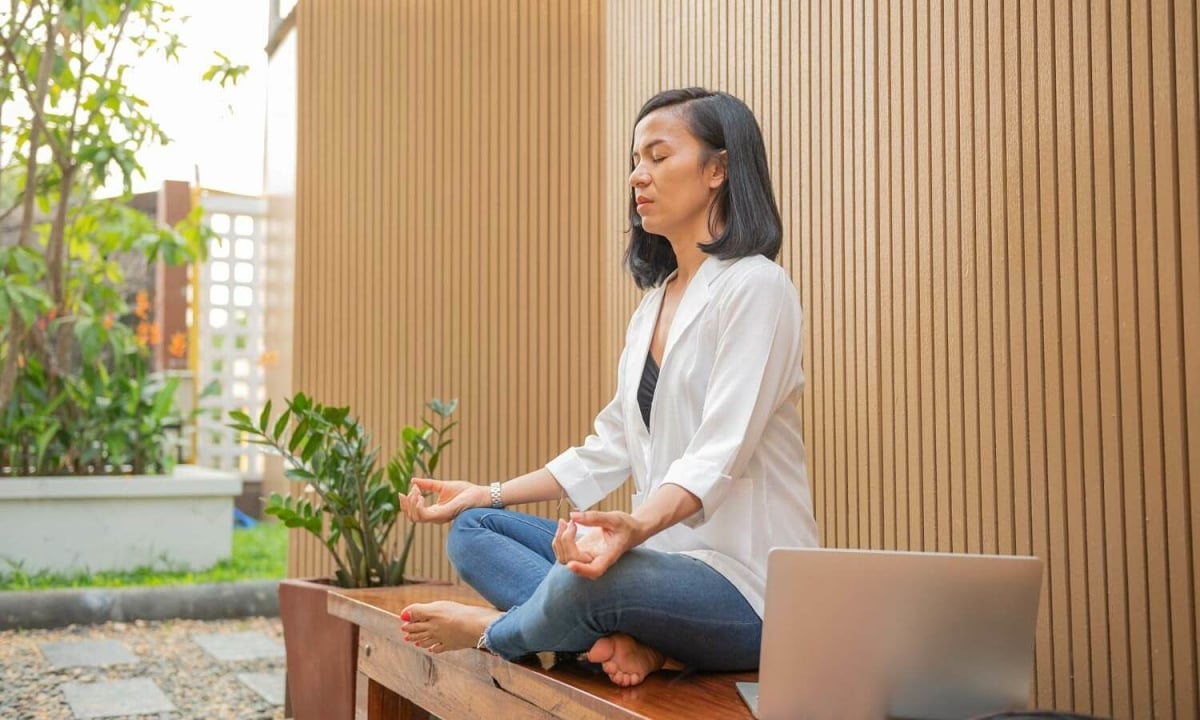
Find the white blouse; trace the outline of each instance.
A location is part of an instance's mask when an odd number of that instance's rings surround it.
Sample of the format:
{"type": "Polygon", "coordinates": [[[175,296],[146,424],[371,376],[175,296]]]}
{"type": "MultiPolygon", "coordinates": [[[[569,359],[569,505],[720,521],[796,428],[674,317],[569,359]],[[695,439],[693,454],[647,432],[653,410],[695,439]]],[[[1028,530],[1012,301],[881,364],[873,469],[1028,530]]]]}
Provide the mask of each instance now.
{"type": "Polygon", "coordinates": [[[802,319],[798,293],[782,266],[760,255],[726,261],[709,256],[688,285],[671,324],[659,374],[647,432],[638,404],[637,389],[664,295],[665,282],[647,293],[630,320],[619,364],[616,397],[595,417],[595,430],[581,446],[570,448],[546,465],[577,508],[587,509],[621,486],[631,473],[635,482],[634,508],[664,483],[677,484],[701,499],[702,510],[644,542],[645,548],[691,555],[712,567],[733,583],[759,615],[763,614],[768,552],[773,547],[817,547],[819,543],[809,487],[798,403],[802,385],[802,319]]]}

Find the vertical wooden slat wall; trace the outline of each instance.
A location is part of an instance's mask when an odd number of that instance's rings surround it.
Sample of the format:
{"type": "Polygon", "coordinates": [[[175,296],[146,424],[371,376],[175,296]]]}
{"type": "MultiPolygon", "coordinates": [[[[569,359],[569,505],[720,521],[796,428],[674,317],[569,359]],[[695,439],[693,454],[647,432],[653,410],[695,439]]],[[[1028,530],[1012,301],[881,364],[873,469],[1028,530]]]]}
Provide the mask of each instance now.
{"type": "MultiPolygon", "coordinates": [[[[1200,31],[1195,0],[1063,1],[836,0],[374,1],[300,2],[294,384],[328,402],[349,402],[389,450],[429,396],[458,396],[463,426],[442,475],[484,482],[528,471],[580,438],[611,393],[619,343],[638,296],[619,264],[624,238],[628,141],[637,108],[658,89],[697,84],[742,96],[761,119],[788,239],[779,258],[800,288],[806,314],[807,390],[802,404],[818,519],[828,546],[1035,554],[1047,561],[1033,684],[1036,704],[1121,717],[1193,718],[1199,713],[1197,600],[1200,590],[1200,172],[1198,54],[1200,31]]],[[[414,572],[448,578],[441,527],[421,528],[414,572]]],[[[292,542],[291,575],[328,573],[320,547],[299,536],[292,542]]]]}
{"type": "MultiPolygon", "coordinates": [[[[1200,255],[1197,50],[1200,34],[1195,0],[1003,1],[899,0],[610,0],[606,5],[607,186],[624,188],[631,123],[640,104],[658,90],[694,84],[743,97],[761,120],[788,240],[779,258],[800,288],[805,309],[807,386],[803,406],[818,519],[828,546],[1038,555],[1047,563],[1036,648],[1035,704],[1126,718],[1200,717],[1197,653],[1200,582],[1200,255]]],[[[609,336],[619,337],[638,294],[608,276],[609,336]]],[[[606,238],[623,229],[625,196],[613,191],[606,205],[606,238]]],[[[606,269],[620,258],[612,245],[606,269]]]]}
{"type": "MultiPolygon", "coordinates": [[[[403,425],[417,423],[429,398],[459,398],[458,426],[438,476],[484,483],[529,472],[585,436],[596,412],[610,398],[616,378],[603,371],[608,325],[600,267],[610,259],[601,223],[603,169],[603,13],[599,3],[565,3],[552,0],[306,0],[298,5],[298,101],[293,388],[329,404],[349,404],[388,453],[395,449],[403,425]]],[[[445,526],[419,527],[409,574],[446,579],[453,575],[443,553],[445,526]]],[[[322,545],[297,532],[290,539],[289,575],[329,575],[333,568],[322,545]]],[[[545,502],[529,509],[553,517],[558,504],[545,502]]],[[[620,508],[628,499],[612,498],[607,506],[620,508]]]]}

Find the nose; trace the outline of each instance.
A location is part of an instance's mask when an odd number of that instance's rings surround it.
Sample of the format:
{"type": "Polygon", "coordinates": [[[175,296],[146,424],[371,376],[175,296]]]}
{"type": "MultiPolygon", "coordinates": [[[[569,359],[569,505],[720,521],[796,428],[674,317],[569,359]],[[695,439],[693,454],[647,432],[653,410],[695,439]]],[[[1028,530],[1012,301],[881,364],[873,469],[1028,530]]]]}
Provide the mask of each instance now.
{"type": "Polygon", "coordinates": [[[644,187],[649,181],[649,174],[644,168],[643,164],[639,163],[632,171],[629,177],[629,183],[632,187],[637,188],[644,187]]]}

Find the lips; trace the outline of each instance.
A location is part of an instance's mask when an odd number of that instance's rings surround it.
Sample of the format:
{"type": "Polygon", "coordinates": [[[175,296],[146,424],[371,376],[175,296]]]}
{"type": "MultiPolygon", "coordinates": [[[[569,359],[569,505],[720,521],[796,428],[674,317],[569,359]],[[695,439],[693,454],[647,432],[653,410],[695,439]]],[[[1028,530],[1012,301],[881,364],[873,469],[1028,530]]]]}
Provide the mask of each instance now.
{"type": "Polygon", "coordinates": [[[635,199],[635,204],[639,207],[650,204],[653,201],[643,196],[637,196],[635,199]]]}

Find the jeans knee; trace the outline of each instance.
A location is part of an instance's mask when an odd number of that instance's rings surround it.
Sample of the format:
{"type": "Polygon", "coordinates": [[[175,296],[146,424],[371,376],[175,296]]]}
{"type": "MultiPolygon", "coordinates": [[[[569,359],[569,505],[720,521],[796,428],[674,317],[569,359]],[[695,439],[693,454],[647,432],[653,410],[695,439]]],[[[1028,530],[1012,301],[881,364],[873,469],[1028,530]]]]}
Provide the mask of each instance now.
{"type": "Polygon", "coordinates": [[[587,607],[597,586],[596,581],[581,577],[568,569],[565,565],[555,564],[550,570],[543,582],[547,585],[548,596],[572,606],[582,608],[587,607]]]}
{"type": "Polygon", "coordinates": [[[479,530],[482,526],[480,520],[482,516],[487,510],[483,508],[470,508],[458,514],[451,523],[451,527],[447,537],[447,557],[455,567],[461,570],[461,561],[469,559],[471,551],[469,539],[473,531],[479,530]]]}

